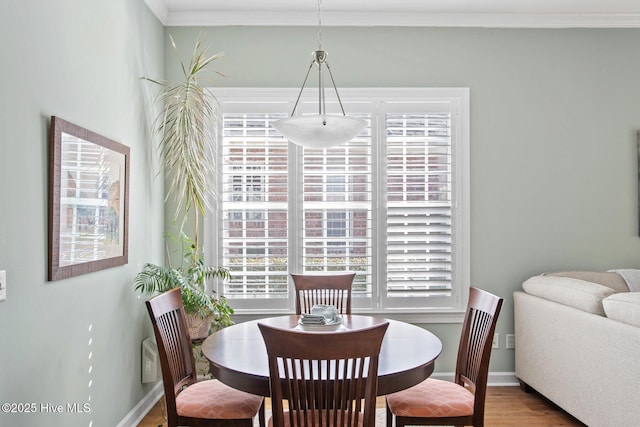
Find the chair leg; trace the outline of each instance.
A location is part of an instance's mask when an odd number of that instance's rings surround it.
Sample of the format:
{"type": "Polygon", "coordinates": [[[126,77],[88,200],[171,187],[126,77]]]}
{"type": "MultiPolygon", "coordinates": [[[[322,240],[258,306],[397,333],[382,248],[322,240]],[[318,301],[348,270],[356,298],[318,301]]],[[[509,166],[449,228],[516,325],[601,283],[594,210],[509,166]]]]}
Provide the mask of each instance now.
{"type": "Polygon", "coordinates": [[[386,427],[392,427],[393,423],[393,415],[385,399],[386,413],[386,427]]]}
{"type": "Polygon", "coordinates": [[[258,413],[259,421],[259,426],[262,427],[266,427],[266,423],[265,404],[265,400],[267,399],[263,399],[263,400],[258,413]]]}

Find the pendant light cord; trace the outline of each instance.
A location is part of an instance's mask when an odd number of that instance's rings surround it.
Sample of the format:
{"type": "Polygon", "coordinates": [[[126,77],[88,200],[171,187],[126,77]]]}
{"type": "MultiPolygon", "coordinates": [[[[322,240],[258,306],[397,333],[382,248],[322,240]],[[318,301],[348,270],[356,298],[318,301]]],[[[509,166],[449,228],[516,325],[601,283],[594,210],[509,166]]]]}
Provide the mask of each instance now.
{"type": "MultiPolygon", "coordinates": [[[[318,61],[318,77],[319,103],[319,109],[318,114],[322,116],[326,114],[325,100],[324,81],[322,74],[322,68],[323,60],[318,61]]],[[[322,1],[318,0],[318,41],[319,47],[318,51],[322,51],[322,1]]],[[[323,120],[323,125],[325,125],[327,121],[323,120]]]]}
{"type": "Polygon", "coordinates": [[[322,50],[322,0],[318,0],[318,41],[319,49],[317,50],[322,50]]]}
{"type": "Polygon", "coordinates": [[[318,28],[317,32],[318,44],[318,50],[312,52],[313,59],[310,63],[290,116],[273,122],[273,126],[280,134],[291,142],[302,147],[318,149],[324,149],[350,141],[358,135],[368,124],[365,120],[347,117],[328,62],[326,61],[327,53],[322,48],[322,0],[317,0],[318,8],[318,28]],[[319,111],[317,115],[310,114],[294,117],[303,91],[314,65],[318,66],[319,111]],[[325,98],[325,86],[323,78],[323,66],[325,64],[343,116],[331,115],[330,117],[326,115],[325,98]]]}
{"type": "MultiPolygon", "coordinates": [[[[311,62],[306,74],[302,85],[290,116],[293,117],[299,103],[301,96],[306,84],[311,70],[314,64],[318,64],[318,76],[319,80],[318,84],[319,94],[319,115],[324,116],[326,112],[324,89],[324,82],[322,76],[322,64],[326,65],[327,70],[329,74],[333,88],[334,88],[339,105],[343,115],[346,116],[346,114],[341,100],[333,77],[328,62],[326,62],[326,52],[322,51],[322,0],[318,0],[318,40],[319,48],[316,54],[321,54],[321,57],[315,56],[311,62]]],[[[322,124],[326,124],[325,120],[322,124]]]]}

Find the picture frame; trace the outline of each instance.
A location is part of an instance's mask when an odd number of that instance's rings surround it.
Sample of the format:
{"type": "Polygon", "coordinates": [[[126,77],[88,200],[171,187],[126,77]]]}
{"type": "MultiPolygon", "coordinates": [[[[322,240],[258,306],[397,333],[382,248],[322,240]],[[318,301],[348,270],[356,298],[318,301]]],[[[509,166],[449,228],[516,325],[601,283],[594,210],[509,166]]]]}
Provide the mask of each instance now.
{"type": "Polygon", "coordinates": [[[128,228],[130,148],[58,117],[52,115],[50,130],[49,172],[48,253],[48,281],[54,281],[127,264],[128,260],[128,228]]]}

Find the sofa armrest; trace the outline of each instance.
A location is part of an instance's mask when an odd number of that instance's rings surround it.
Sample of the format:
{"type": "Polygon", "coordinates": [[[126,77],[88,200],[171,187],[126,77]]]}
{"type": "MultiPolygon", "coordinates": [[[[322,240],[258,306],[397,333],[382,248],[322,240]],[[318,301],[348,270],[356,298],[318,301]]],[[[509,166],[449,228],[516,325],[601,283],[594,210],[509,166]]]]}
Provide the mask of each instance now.
{"type": "Polygon", "coordinates": [[[640,365],[637,360],[640,349],[640,328],[522,292],[514,292],[514,316],[516,340],[515,359],[516,376],[549,399],[589,426],[621,426],[636,425],[640,416],[640,406],[638,398],[638,379],[640,375],[640,365]]]}
{"type": "Polygon", "coordinates": [[[523,288],[526,293],[588,312],[602,316],[606,315],[603,308],[602,300],[607,297],[617,292],[607,286],[568,277],[544,276],[533,276],[523,283],[523,288]]]}

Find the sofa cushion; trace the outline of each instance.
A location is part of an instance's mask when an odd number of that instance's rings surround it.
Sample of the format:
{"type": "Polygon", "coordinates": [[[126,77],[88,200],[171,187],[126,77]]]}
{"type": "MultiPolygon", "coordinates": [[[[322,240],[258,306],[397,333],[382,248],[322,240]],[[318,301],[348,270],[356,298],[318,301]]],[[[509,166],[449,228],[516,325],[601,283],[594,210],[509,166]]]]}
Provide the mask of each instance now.
{"type": "Polygon", "coordinates": [[[608,318],[640,327],[640,292],[626,292],[612,295],[602,300],[603,307],[606,315],[608,318]]]}
{"type": "Polygon", "coordinates": [[[604,272],[582,271],[565,271],[561,272],[545,273],[544,275],[560,277],[568,277],[578,279],[603,285],[613,289],[619,292],[627,292],[629,289],[625,280],[622,276],[614,272],[604,272]]]}
{"type": "Polygon", "coordinates": [[[604,316],[605,314],[602,303],[603,299],[617,292],[609,287],[603,285],[569,277],[558,277],[545,275],[543,276],[534,276],[523,283],[523,288],[526,293],[595,314],[604,316]]]}
{"type": "Polygon", "coordinates": [[[629,291],[634,292],[640,292],[640,270],[636,269],[617,269],[608,271],[616,273],[624,279],[627,285],[629,291]]]}

